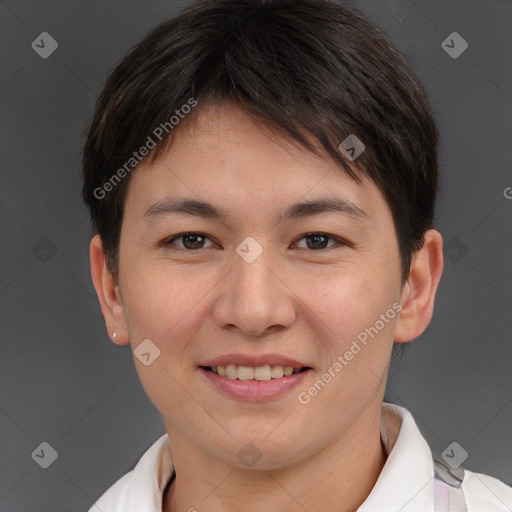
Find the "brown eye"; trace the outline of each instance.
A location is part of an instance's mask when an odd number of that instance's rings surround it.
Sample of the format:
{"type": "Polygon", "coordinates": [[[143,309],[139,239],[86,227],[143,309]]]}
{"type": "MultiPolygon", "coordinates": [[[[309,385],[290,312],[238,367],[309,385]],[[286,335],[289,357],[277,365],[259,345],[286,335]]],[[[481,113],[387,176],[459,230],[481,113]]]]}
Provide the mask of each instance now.
{"type": "MultiPolygon", "coordinates": [[[[306,249],[316,250],[320,250],[328,248],[327,245],[329,240],[334,240],[332,241],[338,242],[338,245],[345,245],[344,241],[338,238],[328,234],[324,233],[310,233],[303,236],[300,240],[307,240],[306,245],[306,249]]],[[[331,244],[332,246],[337,244],[331,244]]]]}
{"type": "Polygon", "coordinates": [[[175,241],[181,240],[182,242],[181,247],[178,243],[178,248],[191,251],[203,249],[205,241],[210,239],[208,237],[200,233],[191,232],[189,233],[184,233],[176,235],[167,240],[163,245],[167,248],[173,250],[173,248],[168,246],[176,245],[175,241]]]}

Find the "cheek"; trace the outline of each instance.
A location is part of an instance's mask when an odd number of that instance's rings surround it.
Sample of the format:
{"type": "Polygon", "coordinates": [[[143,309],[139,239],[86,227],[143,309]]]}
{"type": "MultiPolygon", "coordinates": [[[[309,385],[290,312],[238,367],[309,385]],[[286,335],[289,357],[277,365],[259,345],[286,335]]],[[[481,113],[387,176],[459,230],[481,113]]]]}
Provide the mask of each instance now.
{"type": "MultiPolygon", "coordinates": [[[[184,411],[191,405],[187,403],[187,396],[183,394],[183,384],[190,376],[189,361],[195,357],[192,353],[195,349],[193,341],[200,336],[196,335],[200,328],[207,297],[203,297],[212,284],[208,287],[205,278],[192,277],[192,273],[186,274],[164,270],[157,265],[151,269],[139,269],[134,275],[144,276],[134,280],[126,286],[125,308],[129,313],[129,332],[132,351],[144,340],[149,339],[158,347],[159,354],[150,365],[146,366],[137,360],[134,353],[136,369],[145,392],[157,408],[162,411],[174,409],[184,411]]],[[[201,274],[194,272],[194,276],[201,274]]]]}
{"type": "Polygon", "coordinates": [[[142,277],[131,282],[127,287],[128,291],[125,302],[125,308],[129,314],[129,331],[134,341],[148,338],[154,341],[159,347],[161,351],[168,353],[176,353],[182,349],[181,345],[186,343],[200,327],[200,317],[204,316],[208,300],[208,291],[213,289],[217,280],[208,278],[206,273],[195,270],[178,270],[155,265],[150,268],[139,269],[134,273],[142,277]]]}
{"type": "Polygon", "coordinates": [[[396,313],[392,306],[396,299],[393,296],[393,276],[387,272],[353,272],[335,275],[328,282],[316,281],[316,286],[310,286],[305,303],[310,310],[308,315],[311,329],[318,339],[317,353],[321,356],[321,371],[318,379],[327,378],[329,382],[314,401],[313,409],[322,417],[322,409],[330,404],[340,404],[335,410],[330,410],[336,425],[343,425],[347,416],[359,415],[368,402],[373,399],[382,388],[392,344],[396,313]],[[385,315],[385,321],[381,319],[381,315],[385,315]]]}
{"type": "Polygon", "coordinates": [[[368,315],[376,298],[371,286],[370,278],[357,269],[336,271],[338,269],[331,269],[327,275],[302,276],[300,287],[300,297],[313,313],[335,332],[350,331],[350,327],[359,325],[368,315]]]}
{"type": "MultiPolygon", "coordinates": [[[[331,270],[329,276],[302,277],[300,292],[297,293],[306,307],[304,313],[312,324],[311,328],[318,333],[322,345],[327,348],[331,359],[335,359],[339,355],[344,353],[359,336],[364,341],[365,335],[360,333],[366,333],[368,340],[385,337],[391,337],[395,320],[387,316],[385,324],[379,321],[381,314],[385,314],[392,306],[394,301],[392,276],[388,273],[375,271],[367,272],[358,269],[346,270],[336,273],[331,270]],[[372,328],[377,321],[378,334],[372,328]]],[[[384,350],[387,344],[378,344],[384,350]]]]}

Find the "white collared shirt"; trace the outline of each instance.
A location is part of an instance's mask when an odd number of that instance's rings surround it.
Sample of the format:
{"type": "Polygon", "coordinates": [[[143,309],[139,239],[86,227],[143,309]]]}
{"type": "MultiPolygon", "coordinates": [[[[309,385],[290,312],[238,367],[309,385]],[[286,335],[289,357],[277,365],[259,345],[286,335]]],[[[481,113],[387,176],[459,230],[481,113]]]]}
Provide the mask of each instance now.
{"type": "MultiPolygon", "coordinates": [[[[443,491],[438,486],[439,478],[435,476],[431,450],[419,430],[411,414],[405,408],[384,402],[382,407],[381,426],[381,438],[387,454],[387,460],[374,487],[357,512],[512,512],[512,488],[495,478],[484,474],[465,471],[458,496],[443,495],[443,491]],[[456,498],[462,498],[463,506],[456,498]]],[[[133,470],[123,476],[109,489],[100,498],[89,510],[89,512],[161,512],[164,491],[174,471],[168,437],[166,433],[156,441],[143,455],[133,470]]]]}

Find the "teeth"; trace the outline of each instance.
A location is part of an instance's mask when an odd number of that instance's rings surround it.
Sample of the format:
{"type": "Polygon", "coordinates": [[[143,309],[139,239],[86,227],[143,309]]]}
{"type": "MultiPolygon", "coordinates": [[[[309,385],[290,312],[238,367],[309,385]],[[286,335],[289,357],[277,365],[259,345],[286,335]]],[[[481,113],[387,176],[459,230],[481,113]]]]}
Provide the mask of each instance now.
{"type": "Polygon", "coordinates": [[[237,374],[237,378],[240,380],[250,380],[254,379],[254,373],[255,369],[252,367],[242,366],[238,366],[237,374]]]}
{"type": "Polygon", "coordinates": [[[235,365],[229,364],[231,365],[227,365],[225,369],[225,375],[227,378],[236,379],[237,377],[237,368],[235,365]]]}
{"type": "Polygon", "coordinates": [[[274,378],[280,378],[284,376],[284,369],[282,365],[271,366],[271,377],[274,378]]]}
{"type": "Polygon", "coordinates": [[[262,381],[266,381],[271,380],[271,368],[269,365],[254,368],[254,376],[255,380],[262,381]]]}
{"type": "Polygon", "coordinates": [[[299,373],[301,369],[295,369],[290,366],[283,367],[282,365],[271,366],[267,365],[258,367],[238,366],[231,364],[228,365],[212,367],[212,372],[224,377],[232,379],[247,380],[267,381],[288,376],[294,373],[299,373]]]}

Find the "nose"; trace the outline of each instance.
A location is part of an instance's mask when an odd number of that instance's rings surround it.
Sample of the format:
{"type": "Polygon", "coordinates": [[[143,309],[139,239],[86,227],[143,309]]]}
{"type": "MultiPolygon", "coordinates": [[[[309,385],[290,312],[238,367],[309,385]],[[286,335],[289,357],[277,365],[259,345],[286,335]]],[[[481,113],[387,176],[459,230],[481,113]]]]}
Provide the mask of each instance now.
{"type": "Polygon", "coordinates": [[[260,256],[253,262],[249,263],[235,253],[233,260],[232,267],[220,284],[214,307],[213,317],[219,327],[233,331],[237,330],[249,336],[260,336],[290,327],[296,319],[297,298],[288,285],[283,268],[278,266],[268,251],[263,250],[260,256]]]}

